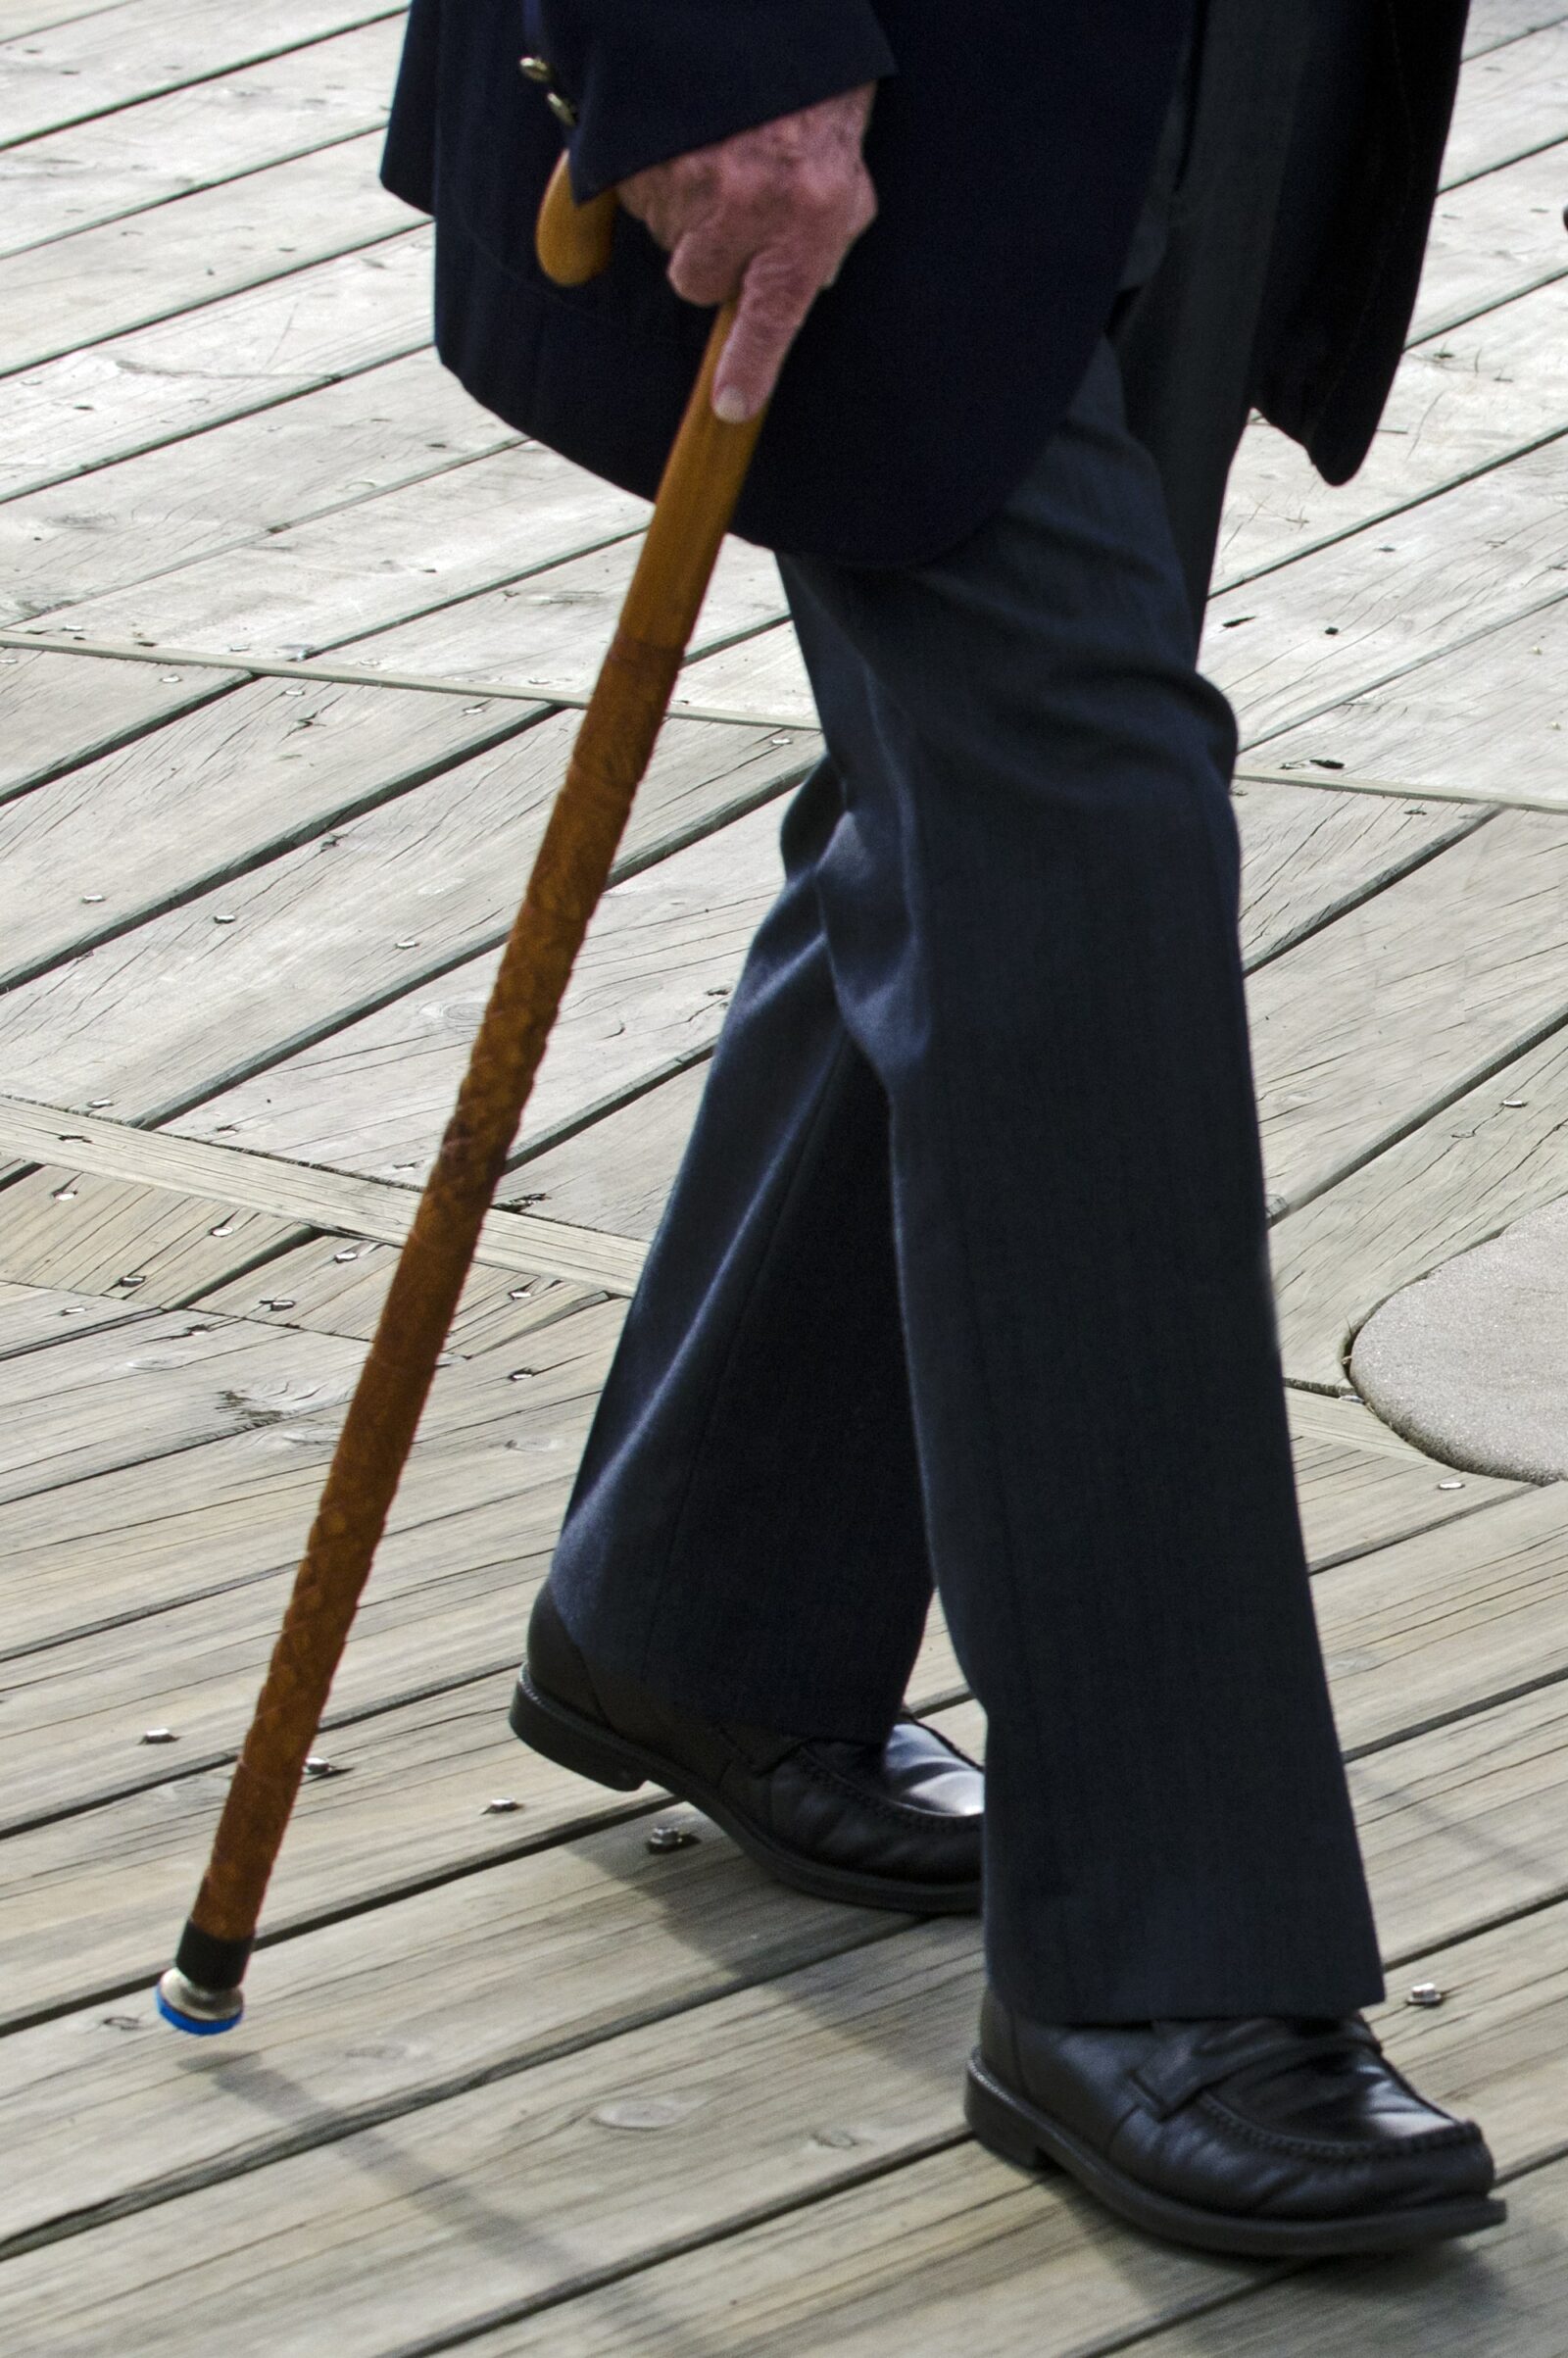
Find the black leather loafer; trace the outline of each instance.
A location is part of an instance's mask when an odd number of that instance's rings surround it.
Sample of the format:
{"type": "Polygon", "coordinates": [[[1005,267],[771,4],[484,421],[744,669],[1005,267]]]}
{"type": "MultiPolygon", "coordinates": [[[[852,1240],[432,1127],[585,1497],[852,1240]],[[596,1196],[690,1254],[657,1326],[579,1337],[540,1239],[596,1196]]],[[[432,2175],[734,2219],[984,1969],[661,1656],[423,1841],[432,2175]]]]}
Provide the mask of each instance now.
{"type": "Polygon", "coordinates": [[[968,2079],[966,2111],[975,2135],[993,2151],[1027,2168],[1056,2162],[1119,2215],[1156,2235],[1201,2248],[1244,2255],[1299,2258],[1396,2251],[1492,2227],[1506,2217],[1505,2205],[1489,2197],[1495,2170],[1480,2130],[1425,2101],[1394,2071],[1361,2018],[1313,2022],[1265,2018],[1101,2028],[1043,2026],[1012,2015],[989,1992],[968,2079]]]}
{"type": "Polygon", "coordinates": [[[546,1588],[536,1601],[511,1714],[513,1732],[545,1756],[599,1783],[627,1792],[653,1780],[704,1811],[777,1879],[813,1896],[920,1914],[976,1912],[980,1905],[984,1771],[921,1721],[902,1717],[882,1744],[808,1739],[706,1720],[659,1698],[637,1683],[589,1665],[567,1632],[546,1588]]]}

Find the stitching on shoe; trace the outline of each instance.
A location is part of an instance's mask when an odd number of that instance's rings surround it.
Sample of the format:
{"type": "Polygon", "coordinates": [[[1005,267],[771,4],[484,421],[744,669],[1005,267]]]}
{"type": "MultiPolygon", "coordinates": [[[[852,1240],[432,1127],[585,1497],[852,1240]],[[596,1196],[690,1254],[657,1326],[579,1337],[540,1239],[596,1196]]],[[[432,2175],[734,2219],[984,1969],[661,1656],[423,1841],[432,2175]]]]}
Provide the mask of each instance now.
{"type": "Polygon", "coordinates": [[[981,1813],[956,1813],[889,1798],[859,1786],[820,1760],[808,1744],[793,1758],[818,1785],[848,1798],[876,1815],[901,1822],[909,1822],[921,1826],[950,1826],[956,1829],[979,1828],[981,1813]]]}
{"type": "Polygon", "coordinates": [[[1405,2159],[1435,2151],[1446,2151],[1480,2142],[1475,2125],[1454,2120],[1434,2131],[1361,2145],[1348,2140],[1317,2139],[1270,2130],[1235,2111],[1211,2090],[1204,2090],[1198,2099],[1199,2107],[1255,2145],[1304,2160],[1343,2161],[1358,2164],[1386,2159],[1405,2159]]]}

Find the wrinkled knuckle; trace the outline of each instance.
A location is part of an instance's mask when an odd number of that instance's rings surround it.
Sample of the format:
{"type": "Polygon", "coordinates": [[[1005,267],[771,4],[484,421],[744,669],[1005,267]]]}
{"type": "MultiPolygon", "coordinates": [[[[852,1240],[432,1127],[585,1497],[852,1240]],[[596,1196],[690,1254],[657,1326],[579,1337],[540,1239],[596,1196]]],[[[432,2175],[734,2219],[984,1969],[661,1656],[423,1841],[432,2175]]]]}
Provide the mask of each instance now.
{"type": "Polygon", "coordinates": [[[846,173],[839,165],[813,160],[805,168],[801,177],[802,200],[811,211],[824,218],[838,215],[846,209],[855,185],[855,176],[846,173]]]}
{"type": "Polygon", "coordinates": [[[751,214],[764,201],[771,184],[771,175],[750,155],[727,154],[723,157],[714,173],[713,192],[715,203],[730,213],[751,214]]]}
{"type": "Polygon", "coordinates": [[[684,195],[699,196],[711,186],[716,176],[714,159],[706,151],[694,151],[674,159],[661,169],[669,174],[670,184],[684,195]]]}

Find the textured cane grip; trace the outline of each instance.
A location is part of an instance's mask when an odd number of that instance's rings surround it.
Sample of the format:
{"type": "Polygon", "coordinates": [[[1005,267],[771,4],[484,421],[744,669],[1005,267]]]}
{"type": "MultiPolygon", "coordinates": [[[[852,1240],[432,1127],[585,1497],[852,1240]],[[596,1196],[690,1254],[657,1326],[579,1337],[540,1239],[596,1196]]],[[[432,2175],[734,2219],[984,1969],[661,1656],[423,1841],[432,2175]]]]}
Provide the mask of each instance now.
{"type": "Polygon", "coordinates": [[[724,426],[711,416],[710,390],[729,315],[716,321],[702,373],[673,452],[617,634],[603,666],[514,923],[446,1135],[402,1253],[334,1456],[259,1703],[230,1787],[191,1921],[198,1935],[243,1943],[253,1934],[303,1773],[475,1249],[582,940],[607,883],[637,787],[646,768],[760,428],[724,426]]]}

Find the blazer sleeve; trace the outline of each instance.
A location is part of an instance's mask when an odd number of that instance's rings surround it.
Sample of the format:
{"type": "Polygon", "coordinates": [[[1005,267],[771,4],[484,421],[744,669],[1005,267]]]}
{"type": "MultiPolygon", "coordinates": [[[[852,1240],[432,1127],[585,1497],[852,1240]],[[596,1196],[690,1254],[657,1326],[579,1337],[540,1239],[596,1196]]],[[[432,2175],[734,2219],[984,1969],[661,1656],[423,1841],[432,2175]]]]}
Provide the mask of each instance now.
{"type": "Polygon", "coordinates": [[[869,0],[524,0],[524,28],[577,116],[569,147],[574,193],[583,202],[636,172],[895,73],[895,60],[869,0]]]}

